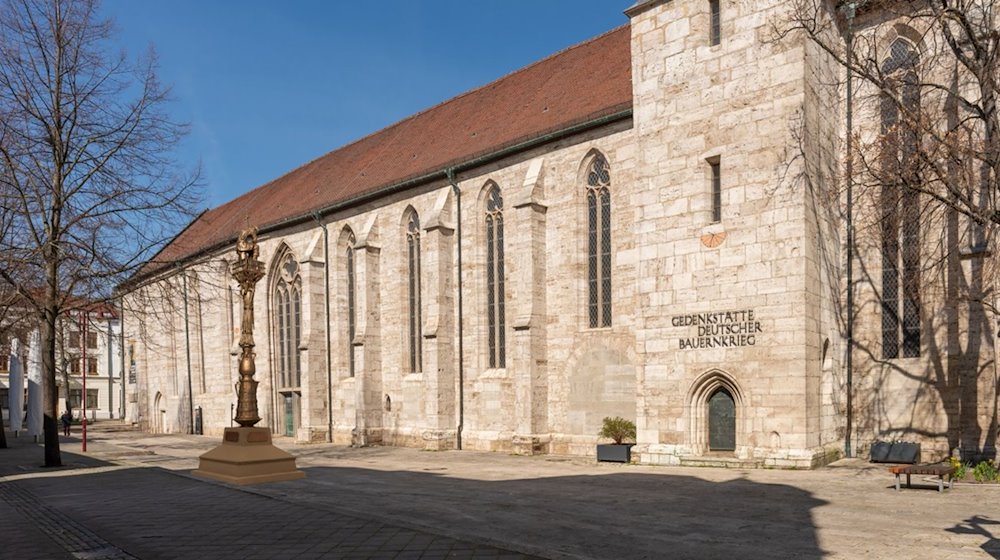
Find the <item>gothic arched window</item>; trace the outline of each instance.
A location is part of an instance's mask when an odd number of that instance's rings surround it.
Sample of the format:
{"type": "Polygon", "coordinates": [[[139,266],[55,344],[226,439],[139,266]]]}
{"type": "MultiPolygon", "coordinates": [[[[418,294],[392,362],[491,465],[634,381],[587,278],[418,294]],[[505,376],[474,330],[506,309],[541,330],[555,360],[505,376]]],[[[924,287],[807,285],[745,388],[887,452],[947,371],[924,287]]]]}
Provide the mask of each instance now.
{"type": "Polygon", "coordinates": [[[301,386],[301,364],[299,350],[302,335],[301,320],[301,300],[302,284],[297,261],[291,253],[286,253],[280,260],[277,269],[277,278],[274,289],[274,310],[277,321],[277,362],[280,386],[284,388],[294,388],[301,386]]]}
{"type": "Polygon", "coordinates": [[[587,176],[587,187],[586,191],[588,224],[588,301],[589,323],[591,328],[611,326],[612,316],[611,287],[611,218],[610,195],[610,168],[605,156],[597,154],[590,166],[587,176]]]}
{"type": "Polygon", "coordinates": [[[499,186],[493,184],[487,193],[485,217],[486,235],[486,261],[488,365],[492,368],[505,368],[505,313],[504,290],[503,203],[499,186]]]}
{"type": "Polygon", "coordinates": [[[420,228],[419,219],[416,211],[411,210],[407,219],[405,234],[407,249],[407,304],[408,336],[407,343],[409,372],[422,372],[421,315],[421,285],[420,228]]]}
{"type": "Polygon", "coordinates": [[[920,296],[919,266],[920,256],[919,202],[918,190],[919,174],[916,158],[919,136],[920,91],[917,70],[917,55],[910,43],[898,38],[891,46],[889,58],[884,62],[882,69],[890,89],[881,99],[882,162],[881,222],[882,262],[882,358],[899,358],[902,345],[902,357],[918,357],[920,353],[920,296]]]}

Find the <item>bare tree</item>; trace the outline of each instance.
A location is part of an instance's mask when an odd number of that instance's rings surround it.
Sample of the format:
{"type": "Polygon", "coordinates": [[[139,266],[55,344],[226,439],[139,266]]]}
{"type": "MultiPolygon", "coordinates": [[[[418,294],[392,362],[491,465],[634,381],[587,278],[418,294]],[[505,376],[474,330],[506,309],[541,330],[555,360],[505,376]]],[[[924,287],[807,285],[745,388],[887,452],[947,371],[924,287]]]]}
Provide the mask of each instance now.
{"type": "MultiPolygon", "coordinates": [[[[1000,53],[1000,0],[793,0],[787,21],[777,24],[779,35],[803,34],[808,44],[839,69],[840,82],[833,84],[855,121],[846,143],[848,153],[846,185],[853,187],[855,219],[847,239],[860,264],[854,280],[866,284],[870,298],[843,310],[842,316],[882,316],[882,325],[864,327],[854,343],[869,364],[868,383],[888,375],[900,375],[932,386],[948,416],[946,434],[915,425],[912,434],[931,437],[946,436],[950,446],[975,450],[996,448],[997,416],[994,403],[993,419],[984,431],[979,421],[981,404],[999,396],[978,394],[990,383],[979,383],[984,376],[995,376],[993,360],[985,351],[992,337],[990,314],[995,318],[996,261],[992,256],[1000,221],[1000,115],[997,108],[1000,53]],[[923,355],[926,368],[902,364],[897,359],[923,355]]],[[[862,406],[883,407],[869,394],[861,394],[862,406]]],[[[913,417],[921,413],[914,404],[913,417]]],[[[991,393],[998,391],[994,378],[991,393]]]]}
{"type": "Polygon", "coordinates": [[[910,2],[894,0],[794,0],[791,20],[781,32],[801,31],[855,77],[860,94],[876,95],[880,103],[890,104],[898,116],[894,126],[871,139],[854,138],[862,173],[877,184],[897,184],[925,195],[937,203],[951,208],[979,224],[1000,225],[1000,200],[997,196],[1000,176],[1000,116],[997,105],[1000,82],[1000,3],[995,0],[933,0],[910,2]],[[884,154],[897,149],[907,133],[921,139],[900,165],[885,165],[884,154]],[[897,34],[900,26],[913,32],[907,39],[914,47],[913,53],[893,52],[886,39],[897,34]],[[844,44],[848,33],[851,37],[850,55],[844,44]],[[912,104],[914,92],[923,102],[912,104]],[[913,72],[903,71],[911,65],[913,72]]]}
{"type": "Polygon", "coordinates": [[[5,0],[0,7],[0,220],[9,226],[0,242],[0,255],[19,265],[11,270],[0,266],[0,280],[17,291],[34,308],[41,330],[44,401],[45,466],[60,466],[57,423],[56,346],[58,319],[80,302],[110,298],[110,288],[131,273],[189,219],[200,198],[196,171],[179,175],[172,152],[187,130],[167,114],[168,91],[158,82],[153,52],[134,62],[111,50],[112,24],[100,18],[96,0],[5,0]]]}

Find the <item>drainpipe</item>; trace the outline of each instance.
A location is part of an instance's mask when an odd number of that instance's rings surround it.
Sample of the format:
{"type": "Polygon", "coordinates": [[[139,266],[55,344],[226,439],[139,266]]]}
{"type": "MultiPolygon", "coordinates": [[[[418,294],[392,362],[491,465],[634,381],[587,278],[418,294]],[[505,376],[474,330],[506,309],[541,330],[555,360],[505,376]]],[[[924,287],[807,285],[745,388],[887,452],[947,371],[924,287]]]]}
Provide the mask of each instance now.
{"type": "Polygon", "coordinates": [[[464,380],[463,313],[462,270],[462,231],[461,208],[461,191],[456,181],[453,168],[447,168],[446,173],[449,182],[455,195],[456,204],[457,258],[458,334],[458,421],[456,435],[456,449],[462,450],[462,434],[464,426],[464,380]]]}
{"type": "Polygon", "coordinates": [[[119,406],[120,417],[124,423],[126,419],[126,391],[125,340],[124,335],[125,331],[124,326],[124,295],[120,299],[120,313],[119,317],[120,331],[119,335],[120,351],[120,408],[119,406]]]}
{"type": "Polygon", "coordinates": [[[109,390],[108,391],[108,405],[109,419],[114,419],[114,413],[113,400],[114,396],[113,383],[113,344],[114,338],[112,330],[112,318],[110,313],[107,320],[107,370],[109,390]]]}
{"type": "Polygon", "coordinates": [[[853,153],[851,137],[853,125],[853,71],[851,67],[853,60],[853,23],[857,3],[851,2],[844,6],[847,22],[846,47],[847,51],[846,116],[847,138],[846,155],[847,192],[846,196],[847,258],[847,322],[846,391],[846,423],[844,447],[845,457],[852,458],[853,400],[854,292],[853,281],[854,235],[853,212],[853,153]]]}
{"type": "Polygon", "coordinates": [[[331,349],[330,316],[330,282],[329,273],[330,269],[329,256],[329,248],[328,229],[326,224],[321,222],[319,212],[313,210],[312,215],[318,226],[322,228],[323,232],[324,248],[324,289],[325,319],[326,365],[328,398],[326,403],[328,411],[328,428],[327,443],[333,443],[332,431],[333,425],[332,402],[332,372],[331,349]]]}
{"type": "Polygon", "coordinates": [[[194,434],[193,396],[192,391],[191,347],[190,346],[189,314],[188,309],[188,287],[186,271],[182,271],[183,287],[184,321],[187,368],[188,401],[189,407],[189,434],[194,434]]]}

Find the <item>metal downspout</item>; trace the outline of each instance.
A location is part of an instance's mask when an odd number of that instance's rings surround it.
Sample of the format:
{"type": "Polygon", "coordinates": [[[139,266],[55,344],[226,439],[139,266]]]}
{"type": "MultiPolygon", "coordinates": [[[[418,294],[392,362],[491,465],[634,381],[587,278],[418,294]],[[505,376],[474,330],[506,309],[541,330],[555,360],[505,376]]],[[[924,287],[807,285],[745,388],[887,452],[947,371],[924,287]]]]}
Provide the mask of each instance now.
{"type": "Polygon", "coordinates": [[[855,16],[856,3],[852,2],[845,5],[847,21],[846,54],[847,58],[846,109],[847,144],[846,148],[847,200],[846,216],[847,238],[847,344],[846,369],[846,423],[844,449],[846,457],[852,457],[853,401],[854,294],[853,279],[854,239],[853,208],[853,152],[852,145],[853,111],[853,72],[851,66],[853,62],[853,20],[855,16]]]}
{"type": "Polygon", "coordinates": [[[107,370],[109,390],[108,393],[108,403],[109,419],[114,419],[114,412],[113,401],[114,397],[113,382],[113,359],[114,355],[113,350],[113,344],[114,338],[112,330],[112,319],[110,314],[107,320],[107,353],[108,357],[107,364],[107,370]]]}
{"type": "Polygon", "coordinates": [[[330,285],[329,242],[327,225],[321,221],[319,212],[313,211],[312,217],[323,231],[324,249],[324,276],[325,330],[326,358],[327,388],[328,392],[326,405],[328,412],[328,423],[327,442],[332,444],[333,440],[332,388],[331,332],[330,334],[330,285]]]}
{"type": "Polygon", "coordinates": [[[126,399],[125,348],[124,309],[124,295],[120,299],[120,313],[119,317],[120,329],[119,337],[120,341],[120,371],[121,395],[119,412],[123,423],[126,421],[126,399]]]}
{"type": "Polygon", "coordinates": [[[458,421],[456,433],[456,449],[462,450],[462,434],[464,426],[464,378],[463,309],[462,274],[462,231],[461,208],[461,191],[456,181],[453,168],[447,168],[446,173],[449,182],[455,195],[456,204],[457,258],[457,278],[458,332],[458,421]]]}
{"type": "Polygon", "coordinates": [[[183,287],[184,317],[185,339],[186,350],[187,368],[188,402],[189,406],[189,434],[194,434],[194,422],[193,405],[192,382],[191,357],[189,323],[188,300],[188,287],[186,271],[182,271],[183,287]]]}

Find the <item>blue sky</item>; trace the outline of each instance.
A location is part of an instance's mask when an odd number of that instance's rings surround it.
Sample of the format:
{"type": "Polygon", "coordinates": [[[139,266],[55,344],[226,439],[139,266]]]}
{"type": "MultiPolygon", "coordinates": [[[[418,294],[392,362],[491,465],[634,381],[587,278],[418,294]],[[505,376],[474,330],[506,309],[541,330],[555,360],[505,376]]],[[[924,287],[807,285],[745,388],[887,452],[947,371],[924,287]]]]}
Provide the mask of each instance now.
{"type": "Polygon", "coordinates": [[[103,12],[117,22],[117,41],[131,57],[140,54],[152,43],[159,57],[161,80],[172,87],[175,119],[191,124],[191,132],[180,152],[181,163],[192,167],[201,161],[206,193],[205,207],[214,207],[334,149],[456,95],[489,82],[558,51],[628,22],[622,12],[633,2],[624,0],[383,0],[363,2],[340,0],[104,0],[103,12]]]}

